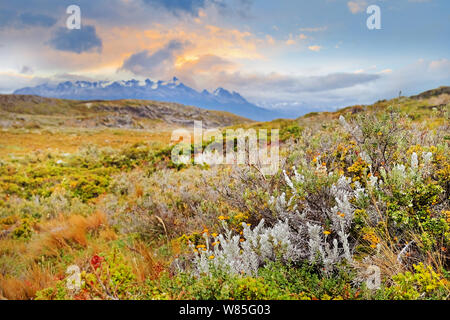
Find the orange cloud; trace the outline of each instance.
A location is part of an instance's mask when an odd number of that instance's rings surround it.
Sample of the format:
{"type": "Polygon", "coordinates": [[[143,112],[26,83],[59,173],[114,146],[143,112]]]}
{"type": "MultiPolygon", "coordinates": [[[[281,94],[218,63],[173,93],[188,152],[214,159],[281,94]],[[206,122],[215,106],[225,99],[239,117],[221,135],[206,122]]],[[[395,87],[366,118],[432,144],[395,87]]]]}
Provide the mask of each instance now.
{"type": "MultiPolygon", "coordinates": [[[[264,52],[267,47],[275,44],[275,40],[269,36],[258,37],[250,32],[239,30],[235,28],[224,28],[210,24],[206,25],[179,23],[171,26],[159,24],[155,24],[150,28],[143,30],[136,27],[121,27],[109,28],[105,26],[97,25],[97,32],[103,43],[103,49],[101,53],[93,52],[88,52],[80,54],[50,50],[46,47],[42,46],[43,64],[40,68],[59,73],[69,72],[73,74],[95,76],[102,78],[119,78],[125,76],[117,73],[124,61],[134,54],[146,50],[151,54],[163,48],[169,41],[176,40],[185,43],[182,50],[176,52],[175,58],[166,73],[148,75],[154,77],[173,76],[172,72],[187,74],[187,70],[193,73],[200,72],[204,73],[208,71],[202,66],[209,65],[210,71],[231,72],[235,71],[238,63],[242,60],[254,60],[265,59],[264,52]]],[[[201,13],[198,17],[204,17],[201,13]]]]}
{"type": "Polygon", "coordinates": [[[317,45],[311,45],[313,46],[309,46],[308,49],[312,51],[319,52],[322,48],[321,46],[317,45]]]}

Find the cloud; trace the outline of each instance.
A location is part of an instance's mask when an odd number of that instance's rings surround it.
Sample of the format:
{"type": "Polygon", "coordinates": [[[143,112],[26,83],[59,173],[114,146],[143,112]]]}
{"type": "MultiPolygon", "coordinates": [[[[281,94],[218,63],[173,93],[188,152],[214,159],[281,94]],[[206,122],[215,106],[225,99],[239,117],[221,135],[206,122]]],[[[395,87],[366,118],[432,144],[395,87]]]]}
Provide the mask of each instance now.
{"type": "Polygon", "coordinates": [[[349,9],[352,14],[356,14],[365,11],[368,5],[366,1],[364,0],[356,0],[354,1],[349,1],[348,0],[347,5],[349,9]]]}
{"type": "Polygon", "coordinates": [[[33,74],[34,72],[34,71],[31,67],[24,65],[21,69],[19,73],[21,74],[30,75],[28,74],[33,74]]]}
{"type": "Polygon", "coordinates": [[[321,27],[312,27],[300,28],[299,30],[302,32],[320,32],[325,31],[329,28],[327,26],[323,26],[321,27]]]}
{"type": "Polygon", "coordinates": [[[329,101],[319,104],[322,106],[331,105],[329,106],[342,107],[354,104],[369,104],[381,99],[390,99],[398,96],[399,91],[402,91],[404,95],[409,96],[450,83],[450,61],[446,58],[438,60],[418,60],[401,68],[397,68],[394,70],[386,69],[376,74],[380,77],[378,81],[370,81],[358,86],[350,87],[330,92],[323,92],[319,95],[312,95],[300,101],[305,101],[309,104],[326,96],[329,101]]]}
{"type": "Polygon", "coordinates": [[[254,0],[210,0],[207,2],[211,4],[217,8],[219,13],[224,16],[237,16],[243,19],[253,18],[250,13],[254,2],[254,0]]]}
{"type": "Polygon", "coordinates": [[[144,3],[154,8],[162,8],[176,16],[184,13],[194,17],[199,17],[203,11],[203,9],[214,8],[221,16],[238,16],[244,19],[250,17],[250,13],[254,0],[143,0],[144,3]]]}
{"type": "Polygon", "coordinates": [[[304,34],[303,33],[295,36],[291,33],[290,33],[288,38],[285,42],[285,44],[289,46],[297,44],[297,40],[304,40],[308,39],[308,36],[304,34]]]}
{"type": "Polygon", "coordinates": [[[51,27],[57,23],[57,19],[45,14],[33,13],[26,12],[20,14],[14,11],[8,10],[0,10],[0,27],[9,27],[13,28],[20,29],[31,27],[51,27]]]}
{"type": "Polygon", "coordinates": [[[12,93],[16,89],[30,86],[34,86],[44,83],[45,79],[15,72],[13,71],[0,71],[0,93],[12,93]]]}
{"type": "Polygon", "coordinates": [[[177,40],[172,40],[162,48],[151,54],[147,49],[134,54],[125,60],[119,70],[126,70],[131,72],[136,75],[147,76],[153,75],[154,73],[159,74],[163,73],[165,70],[173,68],[176,58],[176,54],[184,48],[186,44],[177,40]]]}
{"type": "Polygon", "coordinates": [[[181,63],[177,63],[174,68],[166,70],[165,79],[167,79],[174,75],[181,79],[187,85],[200,90],[207,88],[212,89],[221,86],[220,82],[217,75],[226,74],[231,74],[232,72],[237,70],[238,66],[234,63],[221,57],[211,54],[205,54],[188,61],[181,61],[181,63]]]}
{"type": "Polygon", "coordinates": [[[56,19],[50,16],[42,14],[24,13],[18,16],[19,21],[24,25],[35,27],[37,26],[46,27],[50,27],[54,25],[57,21],[56,19]]]}
{"type": "Polygon", "coordinates": [[[294,39],[292,34],[289,34],[289,36],[288,40],[286,40],[285,44],[290,46],[295,44],[296,42],[294,39]]]}
{"type": "Polygon", "coordinates": [[[269,35],[266,35],[266,40],[269,45],[274,45],[275,43],[275,41],[273,37],[269,35]]]}
{"type": "Polygon", "coordinates": [[[363,73],[358,74],[350,73],[333,73],[325,75],[309,76],[293,76],[276,73],[265,74],[259,73],[255,73],[251,74],[238,72],[228,73],[215,74],[215,79],[208,78],[210,83],[218,83],[222,86],[230,90],[238,91],[248,100],[256,104],[269,109],[276,109],[289,111],[290,116],[294,115],[297,116],[312,111],[320,111],[329,110],[338,107],[344,107],[358,102],[361,97],[366,98],[364,90],[367,86],[371,86],[375,87],[382,79],[383,75],[363,73]],[[358,97],[351,93],[358,92],[358,97]]]}
{"type": "Polygon", "coordinates": [[[274,38],[258,38],[249,32],[236,29],[224,29],[210,24],[196,29],[190,29],[186,27],[164,28],[149,29],[142,33],[136,32],[132,29],[121,31],[125,34],[111,35],[114,45],[109,42],[105,48],[105,54],[114,53],[113,59],[117,59],[125,44],[132,49],[121,57],[116,70],[120,72],[129,72],[130,74],[164,80],[176,76],[185,81],[188,77],[192,86],[198,82],[193,80],[198,72],[212,74],[218,70],[230,72],[235,70],[236,65],[230,61],[238,62],[245,60],[253,61],[263,59],[259,48],[275,43],[274,38]],[[203,66],[209,65],[209,69],[203,66]],[[114,40],[121,39],[121,41],[114,40]]]}
{"type": "Polygon", "coordinates": [[[219,72],[226,71],[235,66],[235,64],[216,55],[208,54],[209,55],[204,55],[194,60],[183,63],[179,68],[181,70],[185,73],[189,72],[190,73],[197,73],[208,72],[206,73],[215,72],[219,72]]]}
{"type": "Polygon", "coordinates": [[[84,52],[89,52],[94,50],[101,51],[102,47],[102,41],[97,35],[95,27],[87,25],[79,29],[75,29],[71,30],[62,27],[58,29],[49,43],[50,47],[56,50],[76,53],[80,54],[84,52]]]}
{"type": "Polygon", "coordinates": [[[197,17],[199,9],[204,8],[207,2],[206,0],[148,0],[144,0],[144,2],[152,6],[163,8],[175,14],[178,14],[182,12],[190,14],[197,17]]]}
{"type": "Polygon", "coordinates": [[[28,87],[32,87],[44,84],[48,84],[56,86],[58,83],[68,81],[91,81],[106,80],[104,79],[97,79],[90,77],[86,77],[81,75],[77,75],[68,73],[62,73],[55,74],[50,77],[46,76],[37,76],[32,74],[26,73],[21,72],[28,67],[24,66],[20,72],[10,71],[0,71],[0,93],[5,94],[9,94],[13,92],[18,89],[28,87]]]}
{"type": "Polygon", "coordinates": [[[326,75],[316,76],[289,76],[276,73],[266,74],[249,74],[234,73],[230,74],[224,74],[218,79],[221,83],[225,83],[227,87],[237,88],[245,86],[246,90],[252,90],[256,93],[268,92],[285,93],[292,93],[296,94],[304,92],[320,92],[353,87],[357,85],[374,81],[380,78],[381,75],[360,73],[359,74],[351,73],[334,73],[326,75]]]}
{"type": "Polygon", "coordinates": [[[308,49],[312,51],[319,52],[322,48],[321,46],[317,45],[311,45],[313,46],[309,46],[308,49]]]}
{"type": "Polygon", "coordinates": [[[447,72],[447,74],[450,74],[450,60],[443,58],[445,59],[435,60],[430,62],[428,66],[429,69],[435,71],[433,70],[447,72]]]}

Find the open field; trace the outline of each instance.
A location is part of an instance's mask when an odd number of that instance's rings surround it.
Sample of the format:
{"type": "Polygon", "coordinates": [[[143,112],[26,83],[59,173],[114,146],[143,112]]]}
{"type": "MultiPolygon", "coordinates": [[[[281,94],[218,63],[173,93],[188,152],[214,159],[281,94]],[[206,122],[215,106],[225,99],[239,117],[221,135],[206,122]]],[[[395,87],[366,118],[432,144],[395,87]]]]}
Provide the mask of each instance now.
{"type": "Polygon", "coordinates": [[[0,151],[1,157],[12,155],[24,155],[36,152],[46,152],[51,151],[55,152],[72,153],[77,151],[81,146],[92,144],[102,147],[118,148],[144,141],[165,144],[170,144],[171,133],[166,127],[164,131],[151,132],[139,130],[109,129],[95,129],[39,130],[33,129],[29,130],[17,129],[11,129],[2,131],[0,135],[0,151]]]}

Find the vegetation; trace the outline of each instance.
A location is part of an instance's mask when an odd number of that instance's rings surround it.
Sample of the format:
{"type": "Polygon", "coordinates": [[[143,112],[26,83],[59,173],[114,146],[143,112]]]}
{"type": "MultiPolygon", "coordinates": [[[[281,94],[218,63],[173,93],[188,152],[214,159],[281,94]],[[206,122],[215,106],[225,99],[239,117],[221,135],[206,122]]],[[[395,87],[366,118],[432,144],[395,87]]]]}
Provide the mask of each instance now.
{"type": "Polygon", "coordinates": [[[2,104],[6,121],[0,134],[0,298],[9,299],[309,299],[449,299],[450,199],[450,101],[444,89],[435,92],[417,97],[380,101],[370,106],[354,106],[332,113],[316,113],[294,120],[278,120],[266,123],[230,122],[233,128],[280,128],[280,170],[275,176],[264,176],[256,166],[237,165],[202,166],[196,165],[176,166],[171,162],[170,125],[166,123],[164,134],[155,129],[95,126],[89,128],[66,122],[59,128],[50,115],[44,115],[36,105],[69,105],[71,119],[76,109],[83,118],[87,109],[73,107],[77,102],[38,99],[31,110],[16,101],[2,104]],[[9,120],[17,118],[26,114],[26,123],[36,123],[29,128],[14,127],[9,120]]]}

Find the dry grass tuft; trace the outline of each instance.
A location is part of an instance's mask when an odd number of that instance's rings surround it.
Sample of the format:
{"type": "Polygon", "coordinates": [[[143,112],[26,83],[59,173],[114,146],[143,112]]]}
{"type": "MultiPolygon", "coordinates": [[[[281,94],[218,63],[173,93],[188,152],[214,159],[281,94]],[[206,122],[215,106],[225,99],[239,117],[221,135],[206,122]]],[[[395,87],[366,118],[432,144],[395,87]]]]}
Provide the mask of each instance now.
{"type": "Polygon", "coordinates": [[[87,247],[87,233],[98,230],[99,229],[106,225],[106,217],[104,213],[100,212],[96,212],[87,218],[79,215],[72,216],[67,219],[56,219],[40,226],[41,234],[40,236],[32,240],[29,246],[30,252],[34,256],[39,256],[43,255],[50,256],[57,256],[60,249],[78,245],[78,246],[87,247]]]}
{"type": "Polygon", "coordinates": [[[22,279],[13,277],[4,276],[0,275],[0,298],[12,300],[28,300],[33,298],[37,291],[44,289],[53,284],[57,280],[53,274],[52,270],[42,268],[36,264],[33,264],[26,272],[26,277],[22,279]]]}
{"type": "Polygon", "coordinates": [[[147,279],[157,279],[162,271],[165,270],[165,266],[163,262],[159,260],[157,256],[154,255],[154,251],[143,243],[140,242],[136,242],[133,247],[129,247],[130,251],[136,254],[130,259],[129,259],[132,263],[133,270],[137,277],[140,281],[144,281],[147,279]]]}

